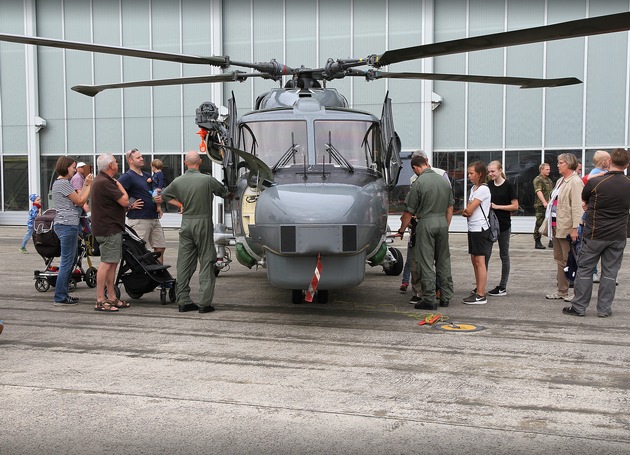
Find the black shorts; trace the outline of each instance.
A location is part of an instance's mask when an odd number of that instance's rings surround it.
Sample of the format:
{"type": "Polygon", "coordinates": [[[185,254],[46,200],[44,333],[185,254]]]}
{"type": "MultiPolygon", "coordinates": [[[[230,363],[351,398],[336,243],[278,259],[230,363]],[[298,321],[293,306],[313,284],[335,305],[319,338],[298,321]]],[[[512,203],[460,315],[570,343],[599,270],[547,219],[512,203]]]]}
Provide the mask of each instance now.
{"type": "Polygon", "coordinates": [[[492,243],[489,238],[490,236],[489,229],[485,231],[475,232],[468,232],[468,250],[469,254],[476,256],[487,256],[490,252],[492,248],[492,243]]]}

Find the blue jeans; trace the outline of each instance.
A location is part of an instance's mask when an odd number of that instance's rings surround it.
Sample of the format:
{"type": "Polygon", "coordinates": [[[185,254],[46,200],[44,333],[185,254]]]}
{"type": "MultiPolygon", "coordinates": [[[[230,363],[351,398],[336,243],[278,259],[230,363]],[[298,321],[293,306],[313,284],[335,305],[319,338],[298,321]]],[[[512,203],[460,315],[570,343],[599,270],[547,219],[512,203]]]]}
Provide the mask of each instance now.
{"type": "MultiPolygon", "coordinates": [[[[499,287],[505,290],[510,272],[510,268],[509,245],[510,241],[511,229],[500,232],[499,237],[497,242],[499,246],[500,258],[502,263],[501,276],[499,287]]],[[[488,266],[492,252],[490,249],[490,253],[486,257],[486,268],[488,271],[488,266]]]]}
{"type": "Polygon", "coordinates": [[[411,268],[410,259],[411,261],[412,248],[410,242],[408,242],[407,247],[407,254],[403,270],[402,283],[406,283],[409,284],[410,282],[411,272],[411,268]]]}
{"type": "Polygon", "coordinates": [[[61,248],[61,255],[59,269],[55,287],[54,302],[60,302],[68,297],[68,281],[72,273],[76,258],[78,245],[79,225],[74,226],[68,225],[54,224],[54,230],[60,240],[61,248]]]}
{"type": "Polygon", "coordinates": [[[28,240],[31,239],[33,232],[34,229],[33,226],[29,226],[31,227],[27,227],[27,230],[26,235],[25,235],[21,244],[21,248],[25,248],[28,240]]]}

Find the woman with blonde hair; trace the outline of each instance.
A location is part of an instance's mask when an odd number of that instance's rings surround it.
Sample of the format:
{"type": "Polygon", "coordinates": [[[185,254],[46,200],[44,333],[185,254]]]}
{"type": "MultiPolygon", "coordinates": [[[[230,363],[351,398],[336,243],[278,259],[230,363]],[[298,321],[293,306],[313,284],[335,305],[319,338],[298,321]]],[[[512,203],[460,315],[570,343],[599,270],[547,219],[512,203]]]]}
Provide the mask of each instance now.
{"type": "Polygon", "coordinates": [[[463,299],[464,304],[487,304],[485,292],[487,277],[486,258],[491,250],[492,244],[489,225],[485,214],[489,213],[491,202],[491,193],[486,183],[487,171],[484,162],[476,161],[468,165],[467,174],[473,186],[470,191],[468,204],[461,214],[467,218],[468,232],[468,248],[475,275],[476,288],[469,297],[463,299]]]}
{"type": "MultiPolygon", "coordinates": [[[[502,263],[500,284],[488,292],[488,296],[507,296],[507,291],[506,287],[510,271],[510,266],[509,247],[511,232],[511,212],[518,210],[519,206],[516,188],[512,183],[507,180],[500,161],[492,161],[488,166],[488,174],[489,180],[488,185],[491,195],[491,207],[494,211],[499,222],[499,236],[498,240],[501,263],[502,263]]],[[[492,251],[491,246],[490,253],[486,258],[486,269],[488,265],[492,251]]]]}

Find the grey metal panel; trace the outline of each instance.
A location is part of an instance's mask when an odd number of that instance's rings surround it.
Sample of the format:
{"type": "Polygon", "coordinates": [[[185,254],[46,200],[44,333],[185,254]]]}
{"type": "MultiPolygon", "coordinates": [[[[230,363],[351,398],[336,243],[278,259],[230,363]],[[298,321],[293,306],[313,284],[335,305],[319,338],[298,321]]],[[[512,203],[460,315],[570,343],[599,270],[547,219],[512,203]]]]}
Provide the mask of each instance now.
{"type": "MultiPolygon", "coordinates": [[[[95,136],[95,153],[112,152],[120,153],[123,147],[122,134],[122,96],[119,90],[105,91],[94,98],[94,112],[96,121],[95,136]]],[[[120,46],[120,36],[121,30],[119,2],[110,0],[105,2],[93,2],[93,34],[95,43],[120,46]]],[[[104,54],[94,54],[94,84],[103,84],[121,81],[122,57],[104,54]]],[[[90,81],[80,81],[85,84],[90,81]]]]}
{"type": "MultiPolygon", "coordinates": [[[[585,147],[615,147],[626,142],[626,120],[627,92],[630,88],[627,84],[628,70],[628,32],[591,37],[588,41],[588,72],[587,76],[588,86],[586,105],[585,147]]],[[[617,0],[602,2],[590,2],[590,15],[596,16],[628,10],[628,2],[617,0]]]]}
{"type": "MultiPolygon", "coordinates": [[[[505,143],[506,148],[517,147],[540,147],[542,143],[542,111],[543,91],[539,89],[525,90],[511,86],[506,88],[506,110],[505,143]]],[[[508,48],[507,53],[506,70],[508,76],[543,77],[543,67],[544,45],[541,43],[508,48]]],[[[544,22],[544,0],[533,0],[529,2],[508,2],[508,30],[512,30],[540,25],[544,22]]]]}
{"type": "MultiPolygon", "coordinates": [[[[307,289],[313,276],[317,261],[317,255],[307,256],[280,256],[268,251],[267,256],[267,272],[268,280],[274,286],[285,289],[307,289]]],[[[322,268],[318,289],[331,290],[354,286],[362,282],[365,274],[366,260],[366,253],[364,251],[356,255],[344,256],[336,256],[333,261],[328,262],[326,256],[321,256],[322,268]]]]}
{"type": "MultiPolygon", "coordinates": [[[[53,155],[65,153],[67,149],[66,144],[66,130],[65,93],[64,78],[65,72],[63,55],[64,51],[60,49],[41,47],[37,47],[38,64],[39,100],[40,116],[47,120],[46,129],[39,134],[41,155],[53,155]]],[[[62,39],[62,17],[61,4],[57,2],[41,2],[36,2],[37,26],[37,32],[39,36],[62,39]]]]}
{"type": "MultiPolygon", "coordinates": [[[[447,82],[435,82],[433,91],[443,98],[443,104],[433,112],[434,122],[434,149],[464,149],[466,142],[465,134],[466,130],[465,120],[466,110],[466,84],[447,82]]],[[[442,0],[435,3],[435,41],[449,40],[466,37],[467,21],[466,14],[467,4],[466,0],[442,0]]],[[[465,55],[453,55],[435,58],[435,72],[444,73],[466,73],[466,62],[465,55]]]]}

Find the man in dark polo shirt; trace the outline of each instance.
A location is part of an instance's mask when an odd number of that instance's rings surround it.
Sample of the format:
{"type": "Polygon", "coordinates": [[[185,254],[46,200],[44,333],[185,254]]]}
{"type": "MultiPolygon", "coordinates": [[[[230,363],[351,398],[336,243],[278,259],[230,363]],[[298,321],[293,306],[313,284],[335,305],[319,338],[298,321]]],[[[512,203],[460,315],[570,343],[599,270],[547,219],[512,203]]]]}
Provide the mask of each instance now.
{"type": "Polygon", "coordinates": [[[126,152],[125,156],[129,167],[128,171],[119,177],[119,181],[128,193],[129,197],[135,199],[127,215],[129,226],[156,252],[160,253],[159,259],[162,263],[166,244],[165,237],[159,219],[162,215],[160,204],[162,200],[159,196],[154,199],[152,195],[152,188],[148,180],[152,177],[142,170],[144,163],[144,159],[140,151],[134,148],[126,152]]]}
{"type": "Polygon", "coordinates": [[[582,245],[578,258],[578,269],[574,284],[575,297],[571,300],[572,305],[563,309],[564,314],[583,317],[591,299],[593,284],[593,270],[601,257],[601,270],[597,301],[597,313],[599,317],[608,317],[612,315],[612,304],[615,295],[617,275],[621,265],[626,244],[626,232],[630,207],[630,178],[623,173],[628,166],[630,157],[627,150],[619,148],[612,152],[610,169],[607,174],[589,179],[582,191],[582,200],[587,205],[585,222],[582,234],[582,245]]]}
{"type": "Polygon", "coordinates": [[[92,184],[91,207],[92,230],[93,234],[100,245],[100,265],[97,272],[97,298],[95,310],[109,312],[130,306],[129,304],[115,297],[115,280],[116,268],[122,257],[122,234],[124,230],[126,209],[129,202],[126,190],[114,177],[118,172],[118,164],[114,156],[110,154],[102,154],[96,159],[99,172],[92,184]],[[106,288],[109,299],[104,298],[106,288]]]}

